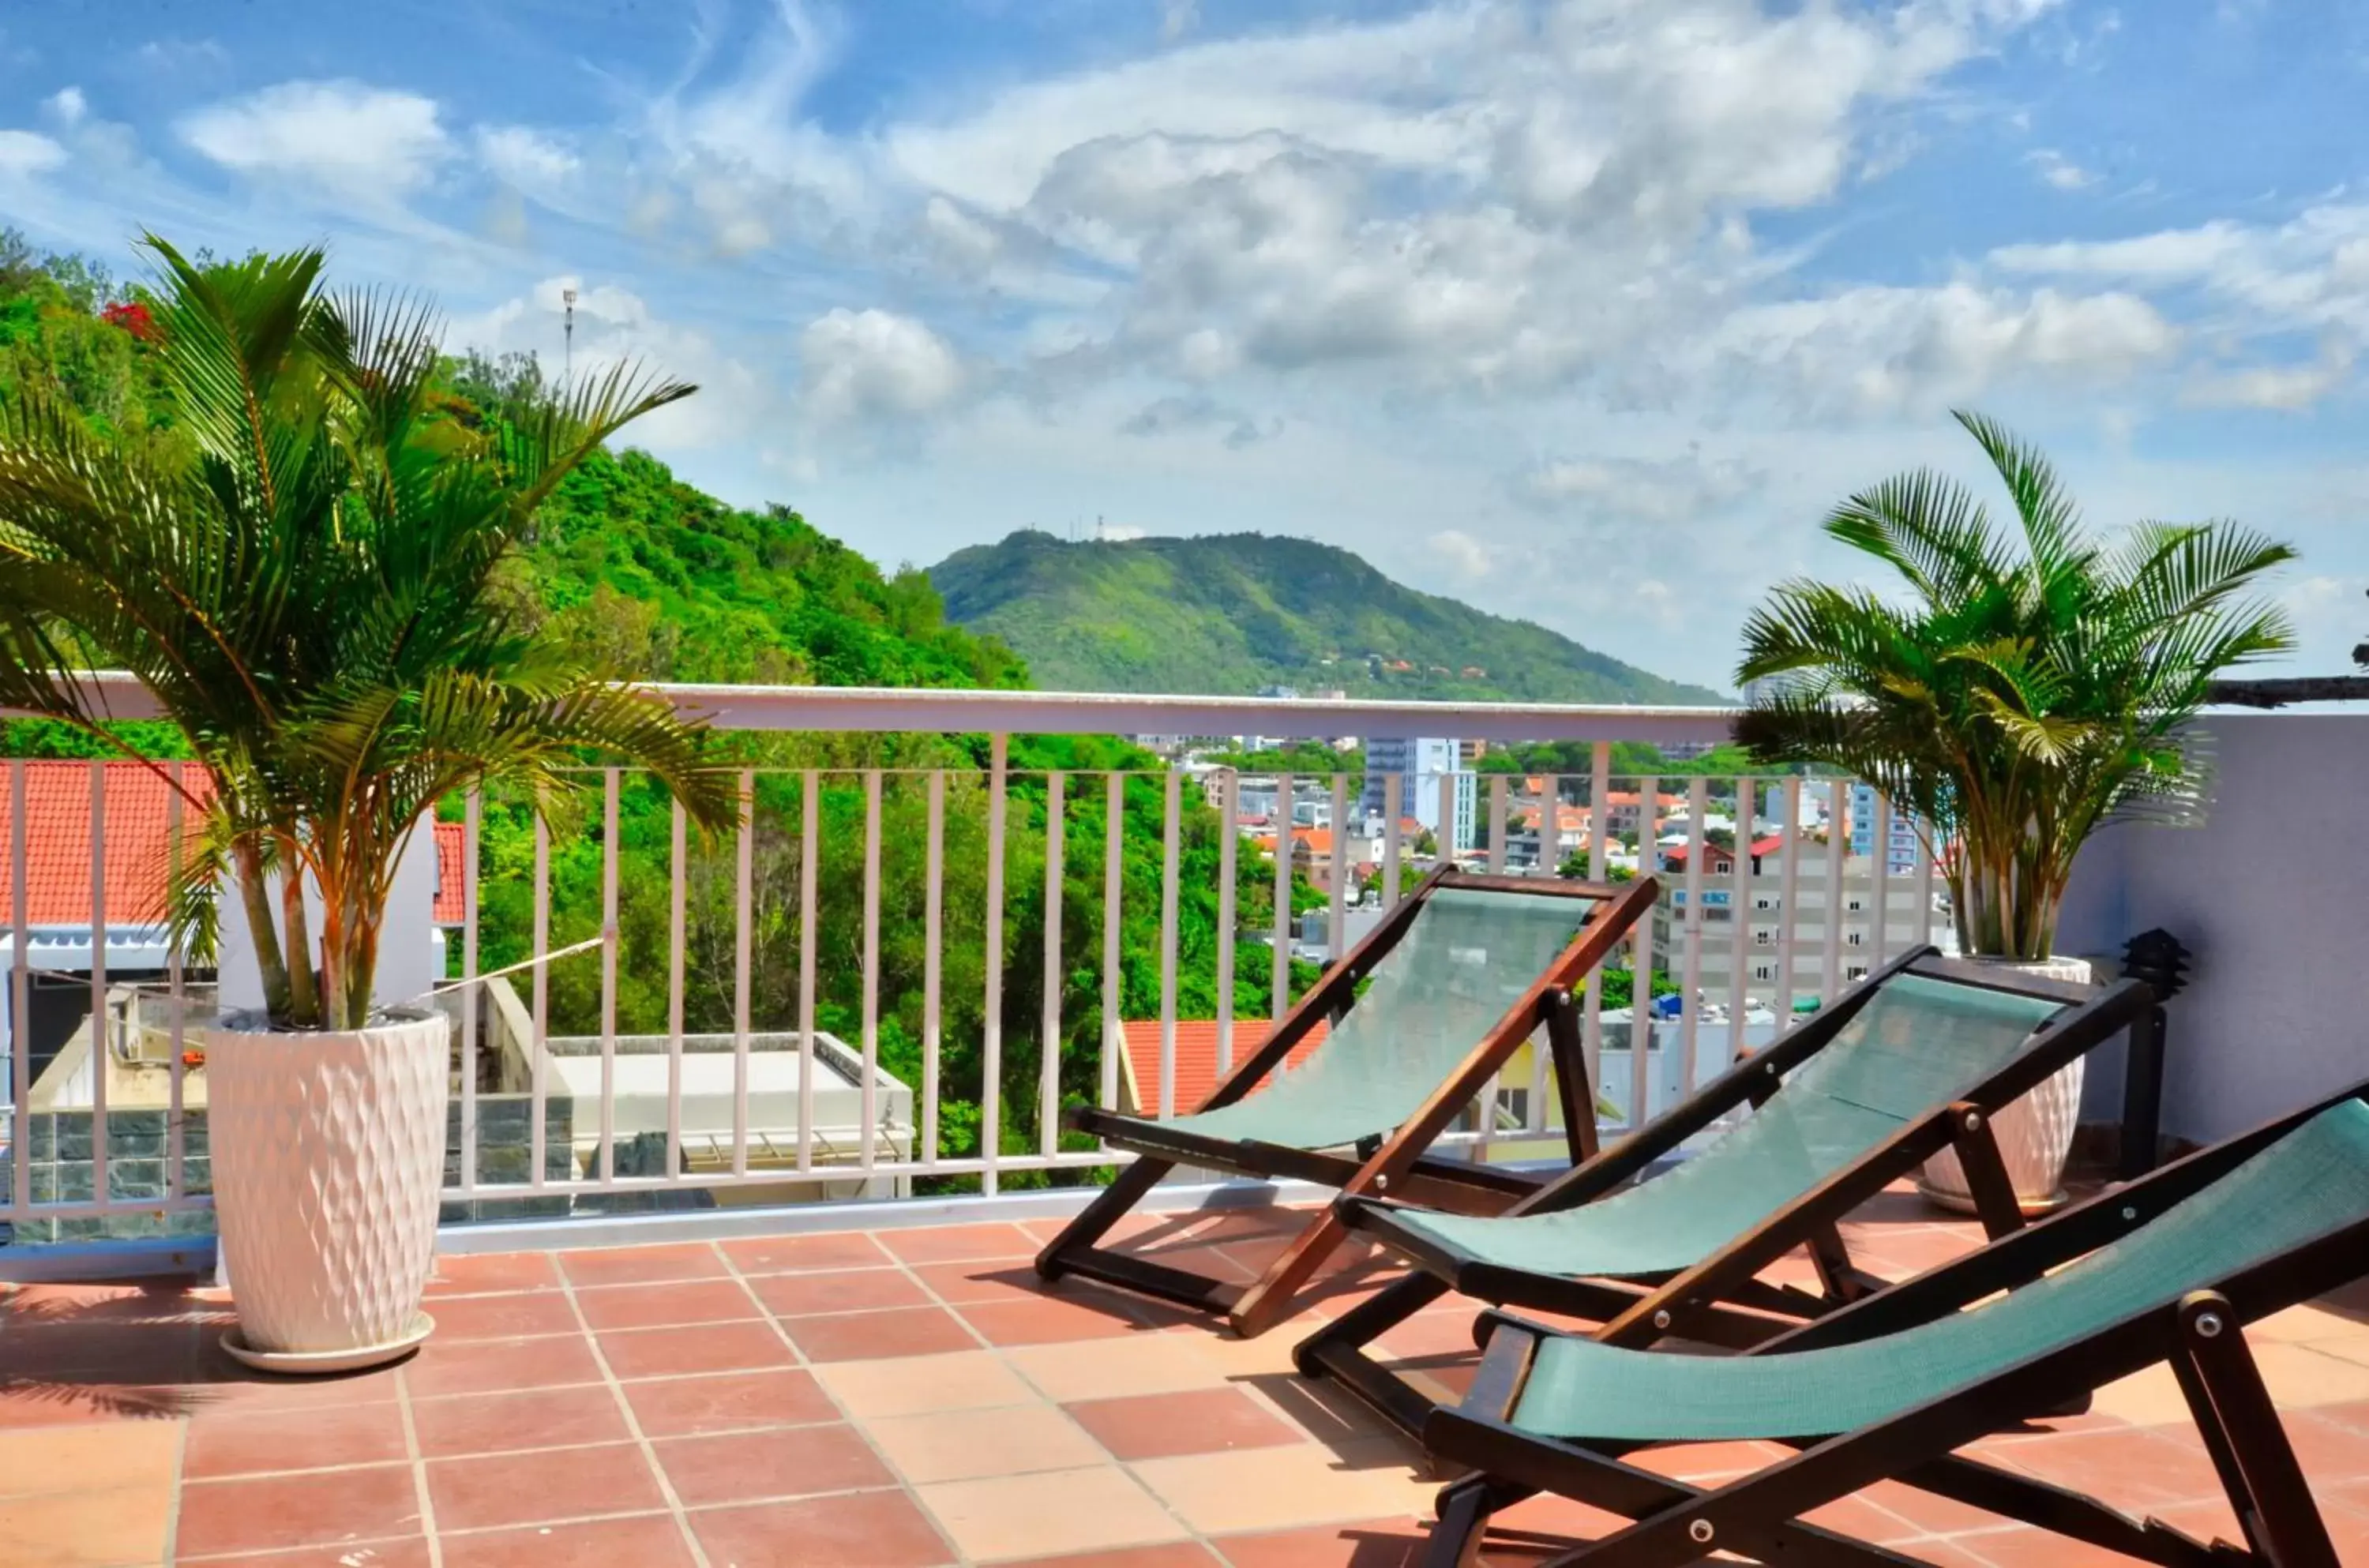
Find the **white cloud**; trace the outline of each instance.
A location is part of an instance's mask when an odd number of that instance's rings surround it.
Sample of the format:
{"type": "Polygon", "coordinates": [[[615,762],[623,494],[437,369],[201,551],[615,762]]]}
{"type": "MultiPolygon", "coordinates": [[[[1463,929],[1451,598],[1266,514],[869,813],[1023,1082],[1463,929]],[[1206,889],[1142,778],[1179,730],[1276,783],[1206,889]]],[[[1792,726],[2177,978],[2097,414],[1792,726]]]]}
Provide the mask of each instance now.
{"type": "Polygon", "coordinates": [[[1542,463],[1516,477],[1513,487],[1518,499],[1544,509],[1583,512],[1617,525],[1684,523],[1730,503],[1765,482],[1765,472],[1736,459],[1705,460],[1695,452],[1681,457],[1659,460],[1616,457],[1558,458],[1542,463]]]}
{"type": "Polygon", "coordinates": [[[350,80],[287,82],[200,109],[180,120],[177,129],[192,147],[216,162],[246,175],[293,177],[337,194],[369,203],[390,202],[422,187],[451,150],[435,101],[417,94],[374,87],[350,80]]]}
{"type": "Polygon", "coordinates": [[[493,174],[512,185],[531,192],[565,182],[579,169],[582,161],[571,149],[549,135],[528,127],[512,125],[478,128],[475,138],[480,158],[493,174]]]}
{"type": "Polygon", "coordinates": [[[1486,577],[1493,564],[1490,547],[1461,530],[1448,529],[1432,533],[1425,542],[1432,555],[1440,563],[1461,578],[1470,580],[1486,577]]]}
{"type": "Polygon", "coordinates": [[[2351,383],[2353,361],[2350,349],[2333,342],[2316,363],[2255,366],[2225,372],[2206,372],[2185,389],[2185,400],[2203,406],[2243,406],[2278,410],[2294,410],[2306,407],[2351,383]]]}
{"type": "Polygon", "coordinates": [[[1199,0],[1160,0],[1160,31],[1162,41],[1173,43],[1195,28],[1199,20],[1199,0]]]}
{"type": "Polygon", "coordinates": [[[946,406],[962,389],[965,378],[961,361],[944,340],[918,320],[879,309],[853,311],[841,306],[808,324],[799,340],[805,403],[815,418],[824,424],[907,418],[930,413],[946,406]]]}
{"type": "Polygon", "coordinates": [[[2039,149],[2029,155],[2028,159],[2044,183],[2056,189],[2068,191],[2085,189],[2097,183],[2100,177],[2053,149],[2039,149]]]}
{"type": "Polygon", "coordinates": [[[85,96],[78,86],[68,86],[43,101],[43,111],[52,120],[64,129],[71,130],[81,122],[86,114],[87,107],[85,96]]]}
{"type": "Polygon", "coordinates": [[[2027,295],[1961,282],[1924,289],[1863,285],[1818,299],[1746,307],[1729,317],[1717,334],[1719,353],[1729,364],[1756,370],[1765,389],[1792,388],[1813,413],[1932,412],[1948,403],[1979,395],[1993,385],[2031,372],[2089,384],[2110,383],[2172,356],[2181,334],[2148,300],[2124,291],[2073,295],[2045,287],[2027,295]]]}
{"type": "Polygon", "coordinates": [[[59,143],[47,136],[29,131],[0,129],[0,178],[29,177],[57,168],[66,162],[66,151],[59,143]]]}

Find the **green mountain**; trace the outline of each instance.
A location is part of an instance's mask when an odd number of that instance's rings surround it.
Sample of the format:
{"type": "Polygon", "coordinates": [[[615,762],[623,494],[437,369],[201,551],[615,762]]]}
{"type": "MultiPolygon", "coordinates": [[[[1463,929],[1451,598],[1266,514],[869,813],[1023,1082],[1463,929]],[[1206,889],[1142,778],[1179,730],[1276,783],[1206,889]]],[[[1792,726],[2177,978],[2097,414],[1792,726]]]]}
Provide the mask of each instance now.
{"type": "Polygon", "coordinates": [[[1353,553],[1310,541],[1250,533],[1071,544],[1038,531],[1019,531],[997,544],[963,549],[930,570],[949,620],[1000,639],[1027,661],[1036,685],[1055,690],[1249,694],[1270,683],[1386,698],[1703,704],[1724,701],[1717,692],[1662,678],[1587,648],[1534,624],[1498,616],[1394,582],[1353,553]]]}

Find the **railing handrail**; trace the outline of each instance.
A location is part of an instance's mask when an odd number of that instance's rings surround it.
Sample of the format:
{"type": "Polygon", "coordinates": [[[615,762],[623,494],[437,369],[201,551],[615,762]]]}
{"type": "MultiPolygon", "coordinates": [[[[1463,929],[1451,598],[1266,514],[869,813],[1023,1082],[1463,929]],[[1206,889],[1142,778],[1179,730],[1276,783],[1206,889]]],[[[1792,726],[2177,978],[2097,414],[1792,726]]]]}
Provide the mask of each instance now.
{"type": "MultiPolygon", "coordinates": [[[[1270,735],[1281,738],[1438,736],[1492,741],[1616,740],[1692,743],[1726,741],[1739,708],[1722,706],[1318,699],[963,689],[657,683],[650,686],[683,711],[727,730],[1126,735],[1270,735]]],[[[128,671],[100,671],[87,682],[105,712],[119,719],[156,716],[154,699],[128,671]]]]}

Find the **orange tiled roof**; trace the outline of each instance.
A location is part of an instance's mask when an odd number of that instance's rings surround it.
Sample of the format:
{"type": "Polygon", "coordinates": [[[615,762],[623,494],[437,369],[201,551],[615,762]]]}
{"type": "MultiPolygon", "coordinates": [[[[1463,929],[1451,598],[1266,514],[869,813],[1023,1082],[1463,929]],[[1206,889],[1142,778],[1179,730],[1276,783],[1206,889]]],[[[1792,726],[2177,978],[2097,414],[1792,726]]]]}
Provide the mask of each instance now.
{"type": "MultiPolygon", "coordinates": [[[[1180,1115],[1196,1108],[1219,1083],[1217,1021],[1213,1020],[1180,1020],[1175,1024],[1176,1110],[1180,1115]]],[[[1154,1019],[1122,1021],[1127,1071],[1122,1082],[1122,1106],[1140,1115],[1158,1115],[1161,1101],[1161,1022],[1154,1019]]],[[[1240,1019],[1233,1024],[1233,1061],[1238,1064],[1257,1050],[1266,1038],[1272,1024],[1265,1019],[1240,1019]]],[[[1288,1056],[1288,1064],[1298,1065],[1321,1046],[1328,1031],[1321,1021],[1288,1056]]]]}
{"type": "Polygon", "coordinates": [[[439,821],[434,824],[434,845],[437,856],[438,883],[433,904],[433,922],[440,925],[462,925],[465,920],[466,831],[464,823],[439,821]]]}
{"type": "MultiPolygon", "coordinates": [[[[86,926],[91,923],[91,762],[74,761],[26,761],[27,919],[33,924],[86,926]]],[[[118,926],[153,922],[164,917],[168,864],[170,784],[143,762],[104,761],[103,883],[107,921],[118,926]]],[[[14,833],[11,791],[0,783],[0,921],[9,916],[15,895],[9,846],[14,833]]],[[[200,800],[211,798],[212,781],[203,769],[185,767],[185,787],[200,800]]],[[[195,814],[184,805],[185,822],[195,814]]]]}

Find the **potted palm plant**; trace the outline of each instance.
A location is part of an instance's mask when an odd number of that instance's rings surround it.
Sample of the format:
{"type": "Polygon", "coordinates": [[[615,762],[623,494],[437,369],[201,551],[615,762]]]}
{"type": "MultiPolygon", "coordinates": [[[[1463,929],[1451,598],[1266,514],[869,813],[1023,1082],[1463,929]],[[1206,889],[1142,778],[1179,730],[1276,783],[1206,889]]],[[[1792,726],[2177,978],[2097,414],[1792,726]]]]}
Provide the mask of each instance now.
{"type": "MultiPolygon", "coordinates": [[[[1825,532],[1896,575],[1902,593],[1804,580],[1781,583],[1746,622],[1738,676],[1756,694],[1736,732],[1757,761],[1822,764],[1872,784],[1912,817],[1944,871],[1961,954],[2087,981],[2087,963],[2054,953],[2057,915],[2077,851],[2094,831],[2118,818],[2189,815],[2202,802],[2205,762],[2184,731],[2218,672],[2292,647],[2286,618],[2256,594],[2264,574],[2294,557],[2290,547],[2232,523],[2142,523],[2111,542],[2085,532],[2072,499],[2043,456],[1986,418],[1958,414],[2008,491],[2016,521],[2005,529],[1964,486],[1928,471],[1901,475],[1848,498],[1825,521],[1825,532]]],[[[2079,1061],[1994,1124],[2020,1197],[2036,1208],[2058,1200],[2080,1100],[2079,1061]]],[[[1927,1170],[1927,1190],[1945,1202],[1968,1203],[1953,1154],[1927,1170]]]]}
{"type": "Polygon", "coordinates": [[[704,826],[729,816],[729,785],[701,762],[705,735],[652,693],[616,682],[532,634],[509,568],[538,505],[576,464],[632,419],[694,390],[618,369],[578,389],[532,394],[482,419],[440,392],[440,323],[423,304],[385,295],[327,293],[317,249],[200,267],[151,235],[159,265],[151,347],[184,441],[121,452],[37,390],[20,392],[0,415],[0,703],[109,736],[89,671],[115,667],[138,676],[212,775],[212,793],[189,796],[196,827],[173,869],[174,916],[187,939],[204,941],[218,897],[236,899],[261,969],[262,1013],[218,1020],[205,1054],[219,1233],[240,1318],[232,1351],[273,1369],[331,1369],[390,1359],[433,1328],[418,1307],[432,1261],[451,1068],[446,1017],[430,1007],[380,1005],[373,984],[395,867],[439,799],[483,784],[515,787],[555,807],[589,755],[650,769],[704,826]]]}

